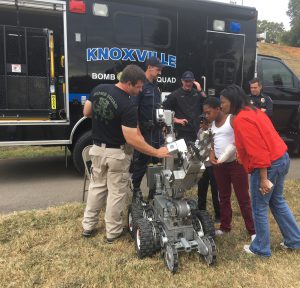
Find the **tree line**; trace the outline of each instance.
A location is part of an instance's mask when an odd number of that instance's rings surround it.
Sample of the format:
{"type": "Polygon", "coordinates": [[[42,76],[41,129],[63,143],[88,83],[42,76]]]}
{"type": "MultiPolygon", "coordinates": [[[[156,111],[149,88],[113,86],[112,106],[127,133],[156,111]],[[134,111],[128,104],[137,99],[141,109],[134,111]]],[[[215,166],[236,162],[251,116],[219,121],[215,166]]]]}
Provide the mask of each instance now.
{"type": "Polygon", "coordinates": [[[286,31],[284,26],[282,22],[281,23],[271,22],[264,20],[258,20],[257,25],[257,32],[258,34],[266,32],[266,37],[265,41],[268,43],[280,43],[296,47],[300,47],[300,0],[289,0],[287,15],[289,16],[290,20],[290,30],[286,31]]]}

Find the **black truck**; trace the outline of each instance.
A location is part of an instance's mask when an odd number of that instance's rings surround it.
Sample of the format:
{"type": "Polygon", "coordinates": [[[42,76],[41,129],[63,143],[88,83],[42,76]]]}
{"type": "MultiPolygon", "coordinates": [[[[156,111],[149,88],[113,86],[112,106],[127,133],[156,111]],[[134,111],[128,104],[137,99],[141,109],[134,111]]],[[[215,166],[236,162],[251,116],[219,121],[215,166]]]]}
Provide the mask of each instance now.
{"type": "MultiPolygon", "coordinates": [[[[83,169],[81,153],[84,147],[91,143],[91,120],[82,116],[82,108],[92,89],[100,83],[115,83],[119,72],[128,64],[133,63],[143,67],[147,57],[156,56],[160,58],[165,67],[159,81],[163,97],[180,86],[180,75],[186,70],[192,70],[208,95],[217,96],[222,89],[230,84],[235,83],[247,89],[249,80],[254,76],[256,64],[256,33],[257,11],[253,8],[210,1],[192,0],[72,0],[68,1],[52,0],[0,0],[0,146],[25,145],[65,145],[72,153],[74,165],[79,171],[83,169]]],[[[265,91],[274,99],[274,122],[278,130],[284,133],[287,140],[299,142],[299,106],[300,100],[299,81],[289,69],[291,79],[286,75],[281,75],[282,85],[266,85],[270,71],[264,74],[265,64],[268,58],[258,58],[257,71],[264,81],[265,91]]],[[[273,70],[271,63],[268,69],[279,76],[282,70],[273,70]]],[[[280,59],[273,60],[280,63],[280,59]]]]}
{"type": "Polygon", "coordinates": [[[272,120],[275,127],[287,144],[289,144],[292,153],[299,154],[300,142],[300,82],[298,77],[293,72],[280,58],[263,55],[257,55],[257,76],[262,80],[264,93],[270,96],[273,102],[273,113],[272,120]]]}

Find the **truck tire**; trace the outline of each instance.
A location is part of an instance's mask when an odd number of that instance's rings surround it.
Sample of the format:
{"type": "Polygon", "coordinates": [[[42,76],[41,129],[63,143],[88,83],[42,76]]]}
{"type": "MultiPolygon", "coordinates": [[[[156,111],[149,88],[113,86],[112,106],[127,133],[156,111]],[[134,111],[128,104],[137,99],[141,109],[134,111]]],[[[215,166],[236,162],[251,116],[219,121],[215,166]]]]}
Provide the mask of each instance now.
{"type": "Polygon", "coordinates": [[[92,131],[88,131],[84,133],[78,138],[73,147],[72,155],[73,163],[76,169],[80,174],[84,174],[84,165],[82,157],[82,152],[85,147],[92,144],[92,131]]]}

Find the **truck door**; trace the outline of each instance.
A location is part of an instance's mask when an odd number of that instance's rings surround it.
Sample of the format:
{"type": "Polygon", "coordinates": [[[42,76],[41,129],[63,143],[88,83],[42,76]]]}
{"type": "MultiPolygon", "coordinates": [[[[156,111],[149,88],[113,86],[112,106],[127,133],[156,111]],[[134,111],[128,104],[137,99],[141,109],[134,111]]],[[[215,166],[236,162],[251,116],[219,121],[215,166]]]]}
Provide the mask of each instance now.
{"type": "MultiPolygon", "coordinates": [[[[0,29],[2,33],[0,34],[3,40],[1,44],[3,53],[4,66],[0,75],[4,89],[1,90],[1,99],[0,104],[1,112],[4,118],[16,118],[20,119],[25,118],[48,118],[51,109],[50,92],[50,70],[54,68],[49,63],[48,59],[52,59],[49,53],[49,39],[51,32],[46,29],[20,27],[1,25],[0,29]]],[[[54,106],[52,101],[52,103],[52,109],[54,106]]]]}
{"type": "Polygon", "coordinates": [[[1,120],[0,125],[4,126],[8,123],[15,123],[20,126],[25,125],[30,125],[28,121],[32,121],[36,124],[40,122],[44,125],[50,125],[55,121],[65,122],[68,118],[67,95],[67,67],[65,70],[64,63],[68,61],[64,44],[65,18],[65,3],[52,0],[42,1],[30,0],[32,1],[11,0],[6,1],[0,1],[0,110],[1,120]]]}
{"type": "Polygon", "coordinates": [[[299,119],[300,91],[299,80],[295,75],[280,59],[264,56],[258,56],[257,68],[258,76],[262,81],[263,85],[263,92],[272,98],[273,102],[273,113],[272,120],[275,126],[278,131],[287,135],[294,132],[298,132],[299,128],[299,119]]]}
{"type": "Polygon", "coordinates": [[[209,96],[219,96],[220,91],[230,84],[236,84],[241,86],[243,82],[243,66],[244,58],[245,38],[245,34],[234,34],[207,30],[206,69],[206,90],[209,96]]]}

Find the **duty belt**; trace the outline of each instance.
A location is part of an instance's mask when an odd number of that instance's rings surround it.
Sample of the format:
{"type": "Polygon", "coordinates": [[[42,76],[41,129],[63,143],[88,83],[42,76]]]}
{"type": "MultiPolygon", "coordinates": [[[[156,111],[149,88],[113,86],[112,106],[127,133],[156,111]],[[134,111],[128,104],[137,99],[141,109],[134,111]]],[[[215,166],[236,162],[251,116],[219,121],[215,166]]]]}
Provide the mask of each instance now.
{"type": "Polygon", "coordinates": [[[120,149],[124,149],[124,143],[123,145],[111,144],[101,142],[97,141],[93,141],[93,144],[96,145],[100,147],[111,148],[120,149]]]}

